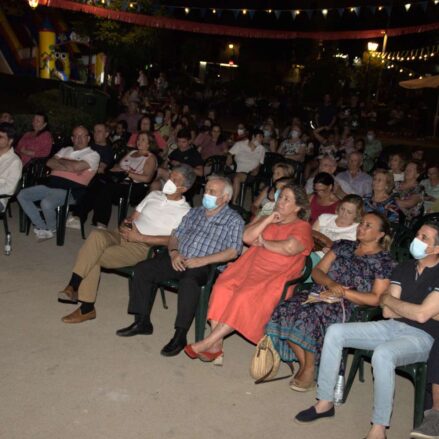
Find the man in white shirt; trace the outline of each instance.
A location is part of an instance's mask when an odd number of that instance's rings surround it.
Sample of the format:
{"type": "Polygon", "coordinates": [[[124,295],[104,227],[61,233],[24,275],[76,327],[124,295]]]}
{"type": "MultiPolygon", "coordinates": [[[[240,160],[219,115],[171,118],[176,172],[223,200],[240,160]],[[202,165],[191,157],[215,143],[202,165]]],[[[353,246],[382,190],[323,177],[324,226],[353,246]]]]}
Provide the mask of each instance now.
{"type": "Polygon", "coordinates": [[[73,130],[72,137],[73,146],[63,148],[53,157],[48,160],[47,165],[51,170],[47,185],[38,185],[24,189],[19,194],[17,198],[24,211],[34,226],[34,232],[39,240],[52,238],[56,229],[56,208],[64,203],[68,188],[72,190],[72,202],[80,198],[98,169],[100,158],[99,154],[89,147],[90,136],[88,130],[83,126],[78,126],[73,130]],[[44,219],[41,216],[40,211],[34,203],[39,200],[44,219]]]}
{"type": "MultiPolygon", "coordinates": [[[[254,130],[251,139],[252,140],[246,139],[236,142],[229,151],[229,154],[234,158],[236,165],[236,173],[233,179],[233,193],[232,204],[236,204],[236,202],[240,193],[240,185],[252,177],[256,176],[258,173],[260,165],[264,163],[265,155],[265,149],[262,144],[264,136],[263,132],[260,130],[254,130]]],[[[230,159],[227,164],[231,165],[230,159]]]]}
{"type": "Polygon", "coordinates": [[[73,303],[81,302],[81,306],[61,320],[65,323],[79,323],[96,318],[95,304],[101,268],[117,268],[134,265],[144,260],[147,256],[150,246],[159,245],[167,245],[172,231],[176,229],[190,208],[183,195],[193,184],[196,177],[193,169],[187,165],[180,165],[171,171],[169,180],[165,184],[162,191],[151,191],[136,208],[135,212],[126,220],[119,230],[110,231],[104,230],[94,230],[79,251],[70,281],[66,288],[57,294],[60,302],[73,303]]]}
{"type": "MultiPolygon", "coordinates": [[[[22,163],[18,155],[14,151],[12,144],[15,137],[15,130],[11,124],[7,123],[2,123],[0,126],[0,195],[11,195],[15,192],[19,179],[20,181],[22,170],[22,163]]],[[[0,198],[0,212],[4,211],[7,203],[7,197],[3,198],[0,198]]]]}

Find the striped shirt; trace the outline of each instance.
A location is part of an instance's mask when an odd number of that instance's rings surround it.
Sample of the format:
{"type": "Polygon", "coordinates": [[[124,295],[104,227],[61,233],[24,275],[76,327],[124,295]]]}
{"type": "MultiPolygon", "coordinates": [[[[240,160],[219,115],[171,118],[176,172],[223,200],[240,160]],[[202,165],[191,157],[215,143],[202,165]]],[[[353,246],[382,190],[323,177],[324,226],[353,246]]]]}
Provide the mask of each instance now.
{"type": "Polygon", "coordinates": [[[206,209],[203,207],[192,208],[183,218],[179,226],[173,231],[173,235],[179,240],[179,251],[184,257],[189,258],[208,256],[231,248],[235,249],[239,254],[242,249],[242,238],[244,225],[244,221],[238,213],[226,204],[219,212],[210,217],[206,216],[206,209]]]}

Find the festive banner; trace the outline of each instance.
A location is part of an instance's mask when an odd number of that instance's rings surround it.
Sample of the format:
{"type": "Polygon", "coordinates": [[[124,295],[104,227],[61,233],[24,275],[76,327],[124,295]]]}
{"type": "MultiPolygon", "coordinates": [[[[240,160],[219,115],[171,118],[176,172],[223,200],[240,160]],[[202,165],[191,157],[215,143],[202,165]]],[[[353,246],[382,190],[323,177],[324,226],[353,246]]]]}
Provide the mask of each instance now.
{"type": "Polygon", "coordinates": [[[247,28],[195,22],[159,16],[152,16],[108,9],[91,5],[78,3],[70,0],[40,0],[40,4],[51,7],[92,14],[99,17],[148,27],[159,28],[196,33],[250,38],[271,39],[288,39],[339,40],[364,39],[382,38],[385,32],[391,37],[439,30],[439,22],[429,24],[388,29],[389,30],[380,29],[349,31],[319,32],[304,32],[247,28]]]}

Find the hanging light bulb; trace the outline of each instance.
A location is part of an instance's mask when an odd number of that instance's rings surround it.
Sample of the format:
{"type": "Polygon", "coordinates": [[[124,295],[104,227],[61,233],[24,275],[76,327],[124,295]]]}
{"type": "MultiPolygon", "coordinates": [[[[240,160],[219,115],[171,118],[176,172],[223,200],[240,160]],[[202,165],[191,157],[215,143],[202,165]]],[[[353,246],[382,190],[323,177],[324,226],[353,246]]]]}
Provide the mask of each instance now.
{"type": "Polygon", "coordinates": [[[268,13],[271,14],[272,13],[272,9],[267,10],[268,13]]]}
{"type": "Polygon", "coordinates": [[[28,0],[29,6],[33,9],[35,9],[39,4],[39,0],[28,0]]]}
{"type": "Polygon", "coordinates": [[[328,9],[323,9],[322,12],[323,16],[325,16],[326,17],[328,13],[328,9]]]}
{"type": "MultiPolygon", "coordinates": [[[[296,10],[296,15],[299,15],[301,11],[300,10],[296,10]]],[[[438,1],[439,1],[439,0],[438,0],[438,1]]]]}
{"type": "Polygon", "coordinates": [[[216,14],[217,10],[216,12],[216,9],[213,9],[212,12],[214,14],[216,14]]]}
{"type": "Polygon", "coordinates": [[[246,10],[248,9],[243,9],[242,12],[243,15],[246,15],[248,11],[246,10]]]}
{"type": "Polygon", "coordinates": [[[408,12],[411,7],[411,4],[410,3],[406,3],[404,6],[406,11],[408,12]]]}
{"type": "MultiPolygon", "coordinates": [[[[383,6],[378,6],[378,11],[382,11],[383,10],[383,6]]],[[[439,0],[438,0],[438,1],[439,1],[439,0]]]]}
{"type": "Polygon", "coordinates": [[[351,7],[350,10],[350,12],[355,12],[355,8],[353,7],[351,7]]]}
{"type": "Polygon", "coordinates": [[[186,7],[185,9],[184,7],[184,11],[187,15],[188,13],[189,15],[190,9],[186,7]]]}

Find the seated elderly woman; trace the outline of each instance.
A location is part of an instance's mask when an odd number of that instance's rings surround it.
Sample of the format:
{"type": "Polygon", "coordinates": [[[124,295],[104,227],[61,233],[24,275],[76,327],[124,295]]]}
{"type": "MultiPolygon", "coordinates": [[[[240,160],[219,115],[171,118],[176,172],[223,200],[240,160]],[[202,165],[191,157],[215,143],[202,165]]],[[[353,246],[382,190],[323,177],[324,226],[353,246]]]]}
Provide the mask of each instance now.
{"type": "Polygon", "coordinates": [[[271,338],[283,361],[288,363],[299,362],[300,369],[290,383],[290,387],[294,390],[303,392],[312,389],[314,385],[315,370],[319,363],[321,350],[326,329],[333,323],[349,320],[356,305],[378,305],[381,296],[389,286],[389,279],[393,266],[393,262],[387,250],[390,244],[390,227],[386,218],[376,212],[364,215],[357,229],[357,241],[342,240],[335,242],[330,250],[312,271],[312,277],[316,283],[311,289],[311,293],[318,293],[322,299],[337,297],[339,301],[335,303],[327,303],[323,301],[315,303],[307,303],[309,290],[294,295],[291,299],[279,305],[275,310],[266,328],[266,332],[271,338]]]}
{"type": "Polygon", "coordinates": [[[321,214],[327,213],[334,214],[340,201],[334,193],[334,178],[329,174],[325,172],[319,172],[314,178],[313,186],[314,188],[314,193],[309,196],[311,213],[309,222],[313,224],[321,214]]]}
{"type": "Polygon", "coordinates": [[[275,201],[274,196],[276,191],[275,184],[279,179],[286,177],[294,177],[294,169],[292,165],[288,163],[284,163],[276,163],[272,168],[272,184],[262,189],[258,196],[252,205],[251,210],[253,214],[257,214],[260,210],[264,208],[265,204],[271,202],[275,201]]]}
{"type": "Polygon", "coordinates": [[[411,160],[406,165],[404,173],[404,180],[396,184],[395,189],[395,199],[398,206],[405,216],[405,225],[409,225],[414,219],[422,214],[423,210],[422,188],[418,181],[419,176],[423,173],[423,167],[421,162],[415,160],[411,160]]]}
{"type": "Polygon", "coordinates": [[[33,130],[25,133],[20,139],[17,145],[16,150],[22,160],[23,165],[26,165],[32,158],[41,158],[49,156],[53,145],[53,139],[48,127],[48,121],[47,116],[43,113],[37,113],[33,116],[32,125],[33,130]]]}
{"type": "Polygon", "coordinates": [[[383,169],[378,169],[373,172],[372,191],[372,195],[364,197],[364,210],[367,212],[377,211],[387,217],[388,220],[393,224],[399,223],[399,219],[400,209],[395,199],[395,195],[393,194],[394,184],[394,178],[390,171],[387,171],[383,169]]]}
{"type": "Polygon", "coordinates": [[[323,214],[313,223],[313,236],[315,244],[315,248],[319,257],[323,257],[330,249],[335,241],[343,239],[352,241],[356,241],[356,233],[359,222],[363,214],[363,201],[361,197],[355,194],[351,194],[344,197],[338,206],[335,214],[323,214]],[[316,242],[318,247],[322,247],[316,249],[316,242]]]}
{"type": "Polygon", "coordinates": [[[223,354],[223,339],[235,330],[254,344],[263,336],[264,328],[280,298],[284,283],[289,279],[297,277],[302,272],[306,257],[312,250],[311,226],[304,220],[308,213],[308,199],[303,189],[295,185],[287,185],[282,191],[276,205],[275,211],[269,216],[264,217],[246,228],[243,239],[250,249],[220,275],[214,286],[207,316],[212,328],[211,334],[203,340],[186,347],[185,351],[190,358],[199,358],[204,361],[212,361],[223,354]]]}
{"type": "Polygon", "coordinates": [[[92,223],[105,230],[110,220],[113,200],[127,194],[127,185],[122,183],[127,179],[131,179],[133,183],[131,194],[131,198],[132,202],[137,203],[146,195],[146,190],[145,184],[151,182],[157,170],[157,160],[155,155],[151,151],[155,146],[155,142],[151,134],[144,132],[139,132],[137,139],[137,149],[128,153],[106,175],[99,179],[92,193],[87,194],[83,202],[82,210],[84,217],[89,211],[94,210],[92,223]]]}

